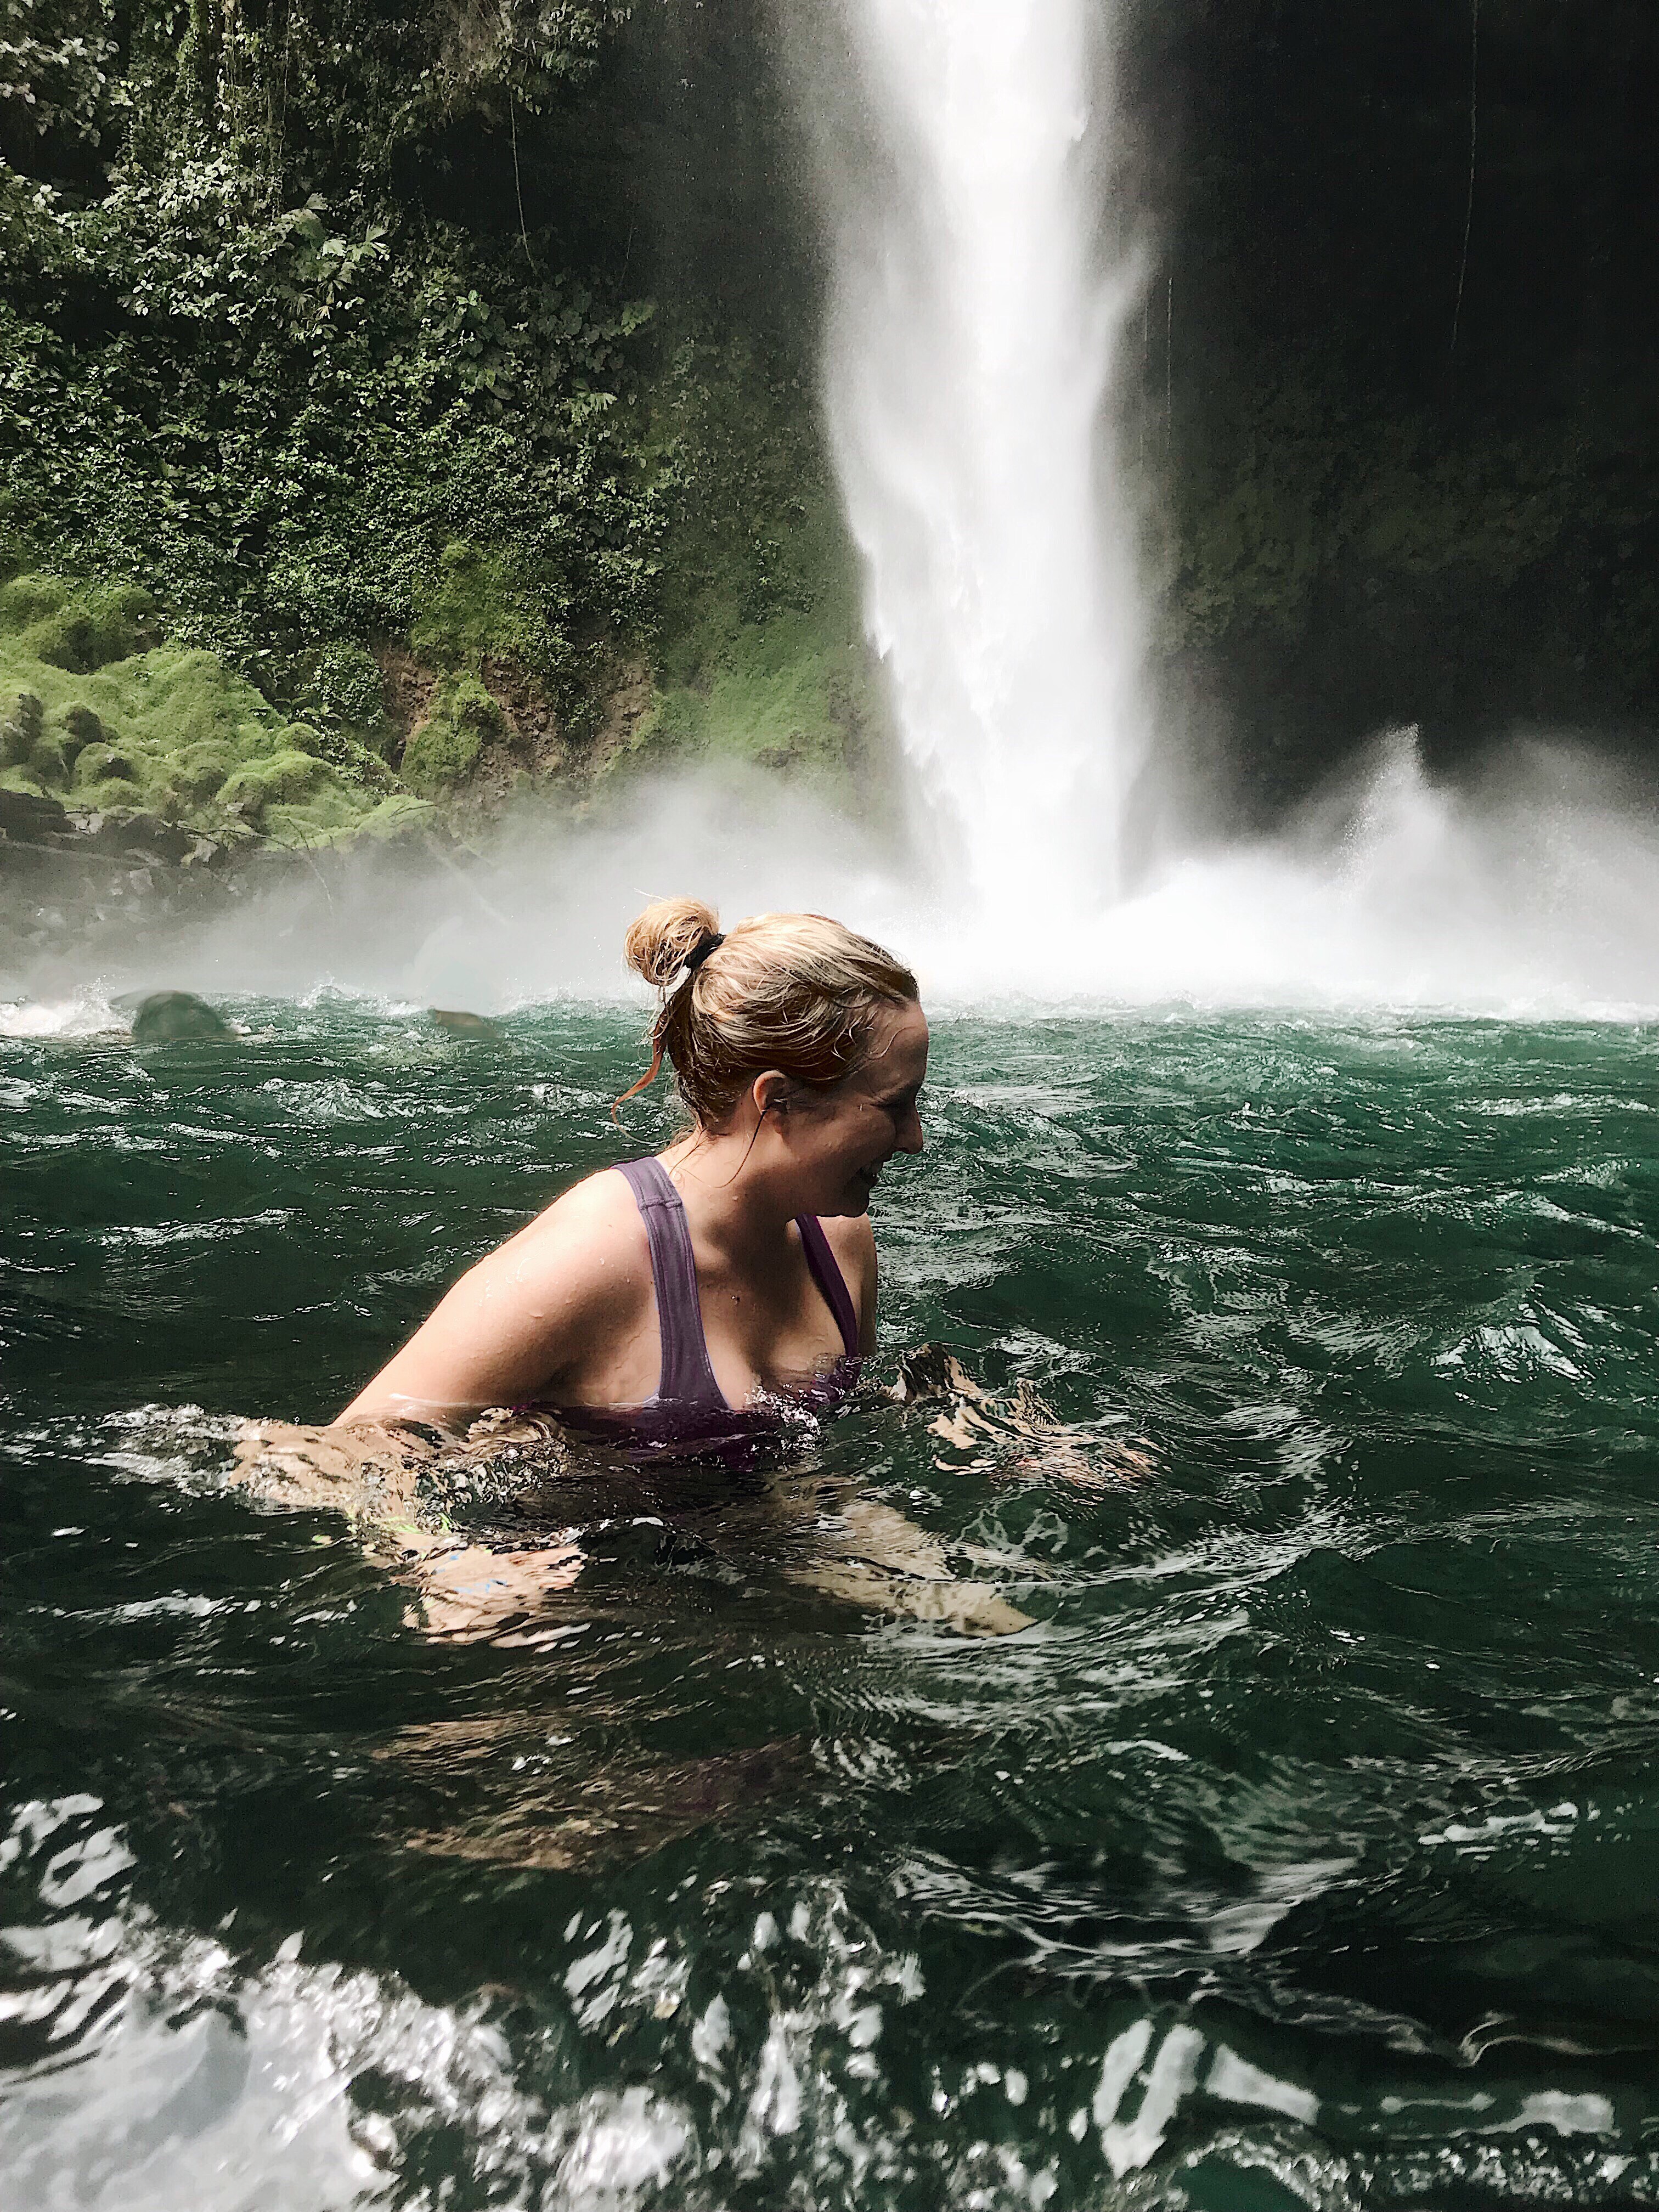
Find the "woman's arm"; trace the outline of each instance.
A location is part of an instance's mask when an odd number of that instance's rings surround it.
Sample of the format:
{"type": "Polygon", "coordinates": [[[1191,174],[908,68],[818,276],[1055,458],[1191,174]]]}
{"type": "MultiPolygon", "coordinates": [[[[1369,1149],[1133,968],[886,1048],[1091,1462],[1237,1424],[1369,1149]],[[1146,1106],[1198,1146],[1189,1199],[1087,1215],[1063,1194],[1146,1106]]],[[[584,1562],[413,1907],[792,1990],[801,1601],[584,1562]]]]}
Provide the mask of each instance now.
{"type": "Polygon", "coordinates": [[[622,1177],[602,1173],[574,1188],[508,1243],[481,1261],[455,1283],[422,1327],[339,1416],[336,1425],[414,1417],[447,1425],[489,1407],[521,1405],[550,1390],[601,1349],[615,1357],[618,1392],[626,1396],[629,1352],[652,1309],[648,1247],[632,1195],[622,1177]]]}

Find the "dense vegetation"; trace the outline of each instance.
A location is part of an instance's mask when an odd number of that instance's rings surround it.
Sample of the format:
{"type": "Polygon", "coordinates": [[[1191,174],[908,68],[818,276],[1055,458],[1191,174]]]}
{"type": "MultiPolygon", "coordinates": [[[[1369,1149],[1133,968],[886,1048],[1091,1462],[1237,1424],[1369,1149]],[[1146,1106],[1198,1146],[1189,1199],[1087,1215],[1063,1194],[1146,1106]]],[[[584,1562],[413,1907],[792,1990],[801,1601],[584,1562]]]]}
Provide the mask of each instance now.
{"type": "MultiPolygon", "coordinates": [[[[872,705],[849,570],[811,403],[819,275],[761,0],[0,0],[0,781],[106,808],[128,800],[216,835],[324,838],[496,808],[517,789],[585,790],[619,764],[726,746],[794,772],[856,778],[872,705]],[[182,682],[194,705],[172,720],[153,704],[182,682]]],[[[1659,424],[1649,389],[1659,326],[1659,19],[1644,0],[1401,0],[1347,15],[1304,0],[1185,0],[1134,17],[1128,102],[1158,258],[1140,321],[1130,444],[1146,463],[1165,722],[1269,810],[1380,723],[1415,720],[1443,756],[1518,720],[1645,734],[1659,724],[1659,424]]]]}
{"type": "Polygon", "coordinates": [[[769,757],[844,770],[862,708],[854,603],[806,391],[810,270],[759,267],[749,245],[710,283],[743,191],[775,206],[771,109],[754,94],[763,48],[740,7],[711,27],[691,6],[659,11],[641,37],[620,0],[498,5],[304,0],[4,0],[0,10],[1,453],[5,463],[6,674],[45,705],[12,716],[3,778],[106,805],[120,796],[63,722],[65,711],[102,717],[131,793],[191,823],[327,836],[386,818],[391,792],[497,799],[524,780],[584,780],[616,757],[722,741],[769,757]],[[161,723],[139,711],[159,673],[131,662],[132,592],[199,702],[171,761],[161,723]],[[685,116],[684,71],[720,112],[685,116]],[[66,652],[46,632],[75,620],[84,635],[66,652]],[[102,633],[87,609],[127,607],[102,633]],[[719,167],[686,149],[722,139],[719,167]]]}

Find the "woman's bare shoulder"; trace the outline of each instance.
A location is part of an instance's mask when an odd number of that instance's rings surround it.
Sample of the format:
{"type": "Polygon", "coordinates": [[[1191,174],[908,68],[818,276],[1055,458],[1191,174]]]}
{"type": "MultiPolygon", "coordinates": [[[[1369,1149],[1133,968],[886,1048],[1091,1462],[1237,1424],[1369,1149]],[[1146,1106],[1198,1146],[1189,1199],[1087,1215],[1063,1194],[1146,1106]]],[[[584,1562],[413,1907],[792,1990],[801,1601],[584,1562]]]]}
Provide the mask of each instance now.
{"type": "Polygon", "coordinates": [[[347,1410],[342,1419],[380,1418],[412,1404],[451,1410],[522,1403],[592,1356],[594,1350],[638,1324],[652,1295],[648,1240],[626,1181],[606,1171],[586,1178],[563,1194],[523,1230],[466,1270],[412,1338],[347,1410]]]}
{"type": "Polygon", "coordinates": [[[608,1279],[650,1277],[649,1241],[632,1189],[621,1174],[605,1169],[586,1176],[568,1188],[480,1265],[487,1267],[497,1262],[514,1275],[556,1273],[573,1288],[580,1279],[599,1288],[608,1279]]]}

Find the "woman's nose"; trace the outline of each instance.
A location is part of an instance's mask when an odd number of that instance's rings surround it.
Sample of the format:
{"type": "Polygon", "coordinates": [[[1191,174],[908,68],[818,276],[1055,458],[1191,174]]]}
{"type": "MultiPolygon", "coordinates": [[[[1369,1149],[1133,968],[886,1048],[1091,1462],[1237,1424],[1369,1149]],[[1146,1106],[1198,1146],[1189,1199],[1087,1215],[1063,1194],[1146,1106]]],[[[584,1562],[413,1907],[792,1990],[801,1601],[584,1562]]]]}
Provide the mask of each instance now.
{"type": "Polygon", "coordinates": [[[898,1149],[908,1154],[919,1154],[923,1151],[925,1140],[919,1112],[913,1106],[901,1127],[898,1139],[898,1149]]]}

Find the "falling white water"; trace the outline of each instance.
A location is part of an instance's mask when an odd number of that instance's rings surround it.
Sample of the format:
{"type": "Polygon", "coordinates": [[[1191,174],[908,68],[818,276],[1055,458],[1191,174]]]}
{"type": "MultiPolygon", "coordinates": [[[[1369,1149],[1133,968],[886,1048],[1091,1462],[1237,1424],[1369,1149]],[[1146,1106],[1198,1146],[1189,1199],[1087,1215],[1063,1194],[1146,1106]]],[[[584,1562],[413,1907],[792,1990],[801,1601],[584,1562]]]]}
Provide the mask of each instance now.
{"type": "Polygon", "coordinates": [[[835,270],[825,360],[829,424],[852,532],[866,566],[867,627],[890,676],[900,735],[921,802],[916,826],[982,921],[1067,918],[1098,908],[1120,890],[1124,800],[1139,756],[1133,696],[1139,625],[1103,412],[1115,339],[1134,289],[1132,268],[1097,259],[1094,210],[1109,116],[1107,86],[1082,0],[844,0],[855,81],[846,105],[863,127],[859,140],[817,130],[831,215],[835,270]]]}

